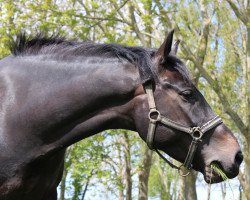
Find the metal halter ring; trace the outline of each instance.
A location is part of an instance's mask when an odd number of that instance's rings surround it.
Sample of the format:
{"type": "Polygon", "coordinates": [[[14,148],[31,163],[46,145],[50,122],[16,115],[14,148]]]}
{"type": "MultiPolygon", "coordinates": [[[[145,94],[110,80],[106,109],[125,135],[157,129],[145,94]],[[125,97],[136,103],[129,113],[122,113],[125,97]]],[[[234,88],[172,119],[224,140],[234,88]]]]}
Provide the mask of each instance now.
{"type": "Polygon", "coordinates": [[[161,115],[159,111],[155,109],[154,109],[150,110],[150,111],[148,115],[149,120],[150,118],[150,122],[155,123],[156,123],[156,122],[161,120],[161,115]],[[155,115],[157,116],[152,116],[155,115]]]}
{"type": "Polygon", "coordinates": [[[184,173],[181,171],[187,169],[183,164],[178,167],[178,171],[179,175],[183,177],[187,177],[190,173],[190,170],[187,171],[187,173],[184,173]]]}
{"type": "Polygon", "coordinates": [[[201,131],[200,127],[193,127],[192,130],[192,135],[193,139],[198,140],[200,140],[203,135],[202,131],[201,131]]]}

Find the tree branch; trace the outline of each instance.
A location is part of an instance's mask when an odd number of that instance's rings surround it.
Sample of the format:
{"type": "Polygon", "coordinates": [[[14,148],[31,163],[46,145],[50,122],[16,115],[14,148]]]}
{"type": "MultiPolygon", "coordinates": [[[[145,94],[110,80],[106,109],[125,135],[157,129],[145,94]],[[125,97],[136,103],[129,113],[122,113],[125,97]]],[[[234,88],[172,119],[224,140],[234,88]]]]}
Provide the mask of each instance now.
{"type": "Polygon", "coordinates": [[[120,10],[120,8],[117,3],[116,0],[111,1],[112,3],[112,4],[116,10],[117,12],[120,16],[124,22],[125,23],[130,26],[132,26],[131,22],[128,20],[120,10]]]}
{"type": "Polygon", "coordinates": [[[233,0],[226,0],[229,4],[230,6],[233,10],[236,16],[247,26],[248,20],[248,18],[246,14],[245,15],[245,11],[240,10],[232,1],[233,0]]]}
{"type": "Polygon", "coordinates": [[[100,20],[101,21],[116,21],[124,23],[124,20],[117,18],[112,18],[98,17],[86,16],[79,14],[74,16],[81,18],[82,19],[100,20]]]}
{"type": "Polygon", "coordinates": [[[131,2],[129,2],[129,14],[131,21],[131,27],[134,31],[138,37],[141,42],[143,46],[147,46],[147,44],[143,36],[140,31],[138,25],[137,27],[137,23],[134,12],[135,10],[135,9],[131,2]]]}

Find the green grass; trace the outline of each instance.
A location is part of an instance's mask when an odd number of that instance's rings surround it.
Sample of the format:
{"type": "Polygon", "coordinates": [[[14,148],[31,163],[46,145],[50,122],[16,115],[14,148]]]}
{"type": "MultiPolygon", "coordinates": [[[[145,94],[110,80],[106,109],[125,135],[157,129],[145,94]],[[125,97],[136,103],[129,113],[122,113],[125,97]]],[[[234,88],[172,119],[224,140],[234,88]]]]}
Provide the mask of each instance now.
{"type": "Polygon", "coordinates": [[[224,170],[220,169],[221,168],[217,165],[219,164],[213,163],[212,162],[211,167],[219,176],[222,176],[220,177],[224,180],[222,181],[225,181],[229,179],[223,171],[224,170]]]}

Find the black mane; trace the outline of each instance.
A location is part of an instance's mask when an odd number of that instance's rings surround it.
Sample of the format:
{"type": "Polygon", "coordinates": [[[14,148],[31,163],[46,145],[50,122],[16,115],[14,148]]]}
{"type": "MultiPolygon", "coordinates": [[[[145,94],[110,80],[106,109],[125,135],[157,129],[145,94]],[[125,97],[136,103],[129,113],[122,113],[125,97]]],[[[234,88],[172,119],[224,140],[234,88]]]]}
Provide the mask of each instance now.
{"type": "Polygon", "coordinates": [[[151,58],[155,51],[139,47],[132,47],[124,46],[116,44],[95,44],[91,42],[85,42],[69,41],[64,38],[59,36],[45,37],[40,34],[32,38],[27,37],[24,33],[17,35],[17,39],[10,44],[10,49],[11,53],[15,56],[33,55],[44,54],[55,54],[59,56],[63,59],[72,56],[88,56],[111,57],[116,57],[120,59],[124,59],[137,66],[138,66],[142,81],[144,83],[148,81],[155,81],[154,75],[155,76],[152,70],[152,62],[151,58]]]}
{"type": "Polygon", "coordinates": [[[65,42],[64,38],[61,38],[57,36],[48,37],[48,38],[42,36],[42,34],[40,34],[33,38],[28,38],[24,33],[20,33],[15,40],[12,41],[9,46],[11,53],[15,56],[17,56],[27,54],[38,54],[39,50],[44,46],[55,45],[65,43],[65,42]]]}
{"type": "MultiPolygon", "coordinates": [[[[90,42],[80,42],[71,40],[67,40],[63,37],[58,36],[44,37],[41,33],[34,37],[27,37],[24,33],[20,33],[17,37],[10,45],[10,50],[13,56],[19,56],[31,55],[46,54],[51,54],[60,56],[60,60],[72,56],[88,56],[111,57],[116,57],[120,59],[124,59],[137,66],[138,66],[142,81],[144,83],[148,81],[155,81],[155,73],[150,69],[153,69],[152,57],[153,57],[157,49],[152,49],[140,47],[132,47],[116,44],[97,44],[90,42]]],[[[167,60],[170,65],[176,70],[181,73],[184,78],[190,77],[186,68],[178,58],[170,55],[167,60]]]]}

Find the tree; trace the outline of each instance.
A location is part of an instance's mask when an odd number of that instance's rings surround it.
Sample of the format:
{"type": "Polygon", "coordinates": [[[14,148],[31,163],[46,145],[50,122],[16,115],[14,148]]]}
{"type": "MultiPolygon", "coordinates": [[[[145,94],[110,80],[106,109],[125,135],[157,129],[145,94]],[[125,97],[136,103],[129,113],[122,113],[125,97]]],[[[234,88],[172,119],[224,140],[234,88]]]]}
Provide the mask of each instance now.
{"type": "MultiPolygon", "coordinates": [[[[152,0],[87,0],[83,1],[79,0],[59,1],[51,0],[43,1],[39,0],[21,1],[0,0],[0,57],[6,56],[9,52],[7,46],[16,34],[22,31],[35,34],[38,30],[45,34],[62,34],[69,38],[78,38],[82,40],[91,40],[97,42],[107,42],[131,45],[141,45],[147,47],[158,47],[164,38],[164,31],[176,28],[176,38],[181,39],[181,47],[178,55],[186,62],[192,73],[195,83],[203,93],[217,113],[222,116],[227,125],[236,132],[243,146],[245,161],[244,169],[240,174],[239,178],[245,197],[250,200],[250,143],[250,89],[249,79],[250,75],[250,29],[249,24],[250,8],[249,1],[237,0],[220,1],[202,0],[193,1],[187,0],[174,1],[152,0]]],[[[61,187],[63,195],[63,182],[67,191],[75,192],[77,198],[83,197],[83,191],[95,183],[94,179],[98,179],[98,184],[102,183],[113,195],[117,192],[112,188],[118,188],[120,199],[124,198],[124,193],[129,198],[130,194],[139,193],[142,198],[147,199],[148,191],[148,180],[153,176],[160,176],[167,169],[157,162],[152,164],[152,152],[144,145],[139,142],[129,132],[128,136],[117,134],[122,137],[116,141],[111,140],[108,147],[101,142],[99,143],[104,149],[105,154],[101,154],[103,158],[92,157],[102,164],[101,166],[96,163],[84,162],[85,168],[76,163],[84,164],[81,155],[88,148],[95,152],[99,151],[91,139],[86,141],[90,142],[89,146],[85,143],[79,143],[71,154],[77,162],[72,161],[72,168],[65,168],[65,172],[61,187]],[[133,178],[138,171],[138,190],[130,190],[134,183],[133,178]],[[66,179],[74,181],[75,188],[68,188],[66,179]],[[155,166],[161,166],[159,173],[154,170],[155,166]],[[92,172],[92,165],[96,166],[97,170],[92,172]],[[127,173],[123,174],[122,169],[124,165],[127,173]],[[142,159],[134,158],[134,153],[142,159]],[[110,179],[109,183],[105,183],[106,179],[110,179]],[[153,173],[149,174],[152,167],[153,173]],[[118,153],[115,157],[113,152],[118,153]]],[[[184,195],[195,194],[195,175],[184,180],[182,190],[186,191],[184,195]],[[193,186],[191,190],[186,189],[187,182],[193,186]]],[[[162,189],[160,192],[163,197],[169,194],[168,178],[164,178],[159,184],[162,189]]],[[[174,199],[178,190],[176,189],[175,194],[171,194],[174,199]]],[[[112,136],[103,133],[107,138],[112,136]]],[[[90,156],[90,151],[85,153],[90,156]]]]}
{"type": "Polygon", "coordinates": [[[244,144],[245,162],[244,172],[240,174],[240,181],[247,199],[250,199],[250,158],[250,89],[249,91],[250,85],[250,1],[245,2],[241,1],[237,3],[231,0],[227,0],[227,1],[237,18],[240,20],[239,25],[241,27],[242,31],[246,30],[246,33],[240,33],[243,49],[243,53],[237,46],[237,44],[233,44],[235,53],[239,60],[243,71],[242,78],[243,82],[242,87],[242,92],[245,97],[243,104],[245,108],[244,113],[242,113],[242,117],[239,117],[235,112],[232,106],[227,106],[226,110],[235,123],[238,128],[243,136],[244,140],[244,144]]]}
{"type": "Polygon", "coordinates": [[[152,160],[152,152],[144,143],[144,154],[140,168],[138,172],[139,180],[139,188],[138,199],[141,200],[147,200],[148,198],[148,183],[150,172],[152,160]]]}

